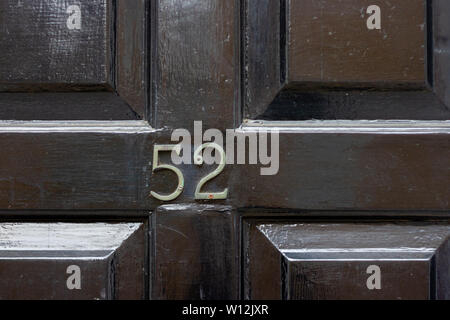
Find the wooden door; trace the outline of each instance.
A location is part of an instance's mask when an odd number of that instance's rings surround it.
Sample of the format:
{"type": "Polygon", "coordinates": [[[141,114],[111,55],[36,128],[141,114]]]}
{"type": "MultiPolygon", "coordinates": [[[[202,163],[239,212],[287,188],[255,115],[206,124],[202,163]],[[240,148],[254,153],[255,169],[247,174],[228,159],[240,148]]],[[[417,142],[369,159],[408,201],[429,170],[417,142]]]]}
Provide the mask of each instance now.
{"type": "Polygon", "coordinates": [[[75,0],[19,2],[7,0],[0,3],[0,208],[0,298],[143,299],[449,299],[449,144],[450,6],[446,0],[342,0],[193,0],[103,0],[93,1],[75,0]],[[178,128],[192,135],[211,129],[210,136],[234,134],[222,148],[236,157],[242,145],[247,152],[240,165],[228,160],[223,171],[199,189],[200,181],[216,169],[218,165],[196,165],[194,154],[202,144],[219,140],[190,141],[181,154],[193,161],[175,165],[169,153],[180,141],[172,137],[178,128]],[[255,135],[260,146],[269,145],[273,162],[269,164],[251,147],[255,135]],[[268,165],[274,165],[278,171],[262,174],[268,165]]]}

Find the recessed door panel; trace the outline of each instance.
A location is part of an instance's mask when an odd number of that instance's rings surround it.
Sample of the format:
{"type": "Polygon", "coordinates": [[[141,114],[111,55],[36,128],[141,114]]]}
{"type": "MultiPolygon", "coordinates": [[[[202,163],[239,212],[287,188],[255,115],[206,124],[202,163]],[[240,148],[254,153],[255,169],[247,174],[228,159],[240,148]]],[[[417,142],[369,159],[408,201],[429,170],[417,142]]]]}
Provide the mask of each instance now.
{"type": "Polygon", "coordinates": [[[146,250],[147,246],[144,226],[139,223],[123,223],[117,224],[95,223],[0,223],[0,299],[80,299],[84,300],[125,299],[142,299],[146,297],[146,250]]]}
{"type": "Polygon", "coordinates": [[[444,224],[434,224],[346,223],[265,223],[249,222],[244,237],[244,249],[246,258],[244,269],[245,299],[283,299],[302,300],[345,299],[367,300],[379,299],[384,300],[447,299],[449,286],[448,271],[443,270],[448,267],[448,247],[450,228],[444,224]]]}

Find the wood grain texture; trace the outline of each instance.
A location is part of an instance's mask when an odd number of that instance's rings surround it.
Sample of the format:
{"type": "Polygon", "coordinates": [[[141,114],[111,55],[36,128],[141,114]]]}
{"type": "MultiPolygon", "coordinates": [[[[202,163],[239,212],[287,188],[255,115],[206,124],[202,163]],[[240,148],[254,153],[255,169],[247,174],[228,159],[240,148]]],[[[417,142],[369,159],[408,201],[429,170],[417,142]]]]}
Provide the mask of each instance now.
{"type": "Polygon", "coordinates": [[[147,208],[150,172],[148,162],[151,156],[153,142],[151,133],[156,133],[143,122],[135,122],[64,122],[57,124],[53,123],[31,123],[7,125],[2,130],[0,142],[4,155],[0,159],[0,207],[6,209],[113,209],[147,208]]]}
{"type": "Polygon", "coordinates": [[[243,49],[243,97],[242,112],[244,119],[281,120],[334,120],[338,119],[355,120],[401,119],[406,120],[449,120],[450,115],[446,98],[447,79],[446,50],[447,20],[442,18],[448,10],[441,2],[429,2],[422,0],[404,1],[394,4],[388,1],[379,2],[382,12],[382,30],[368,30],[366,24],[369,15],[365,12],[371,1],[350,1],[336,3],[332,1],[276,1],[266,2],[246,0],[243,7],[243,34],[241,38],[243,49]],[[430,89],[433,82],[435,90],[430,89]]]}
{"type": "Polygon", "coordinates": [[[410,257],[406,261],[399,258],[395,258],[381,255],[377,257],[364,257],[365,261],[323,261],[312,259],[312,261],[297,259],[288,257],[287,266],[287,286],[286,299],[291,300],[430,300],[431,282],[430,268],[432,268],[431,257],[426,261],[422,256],[410,257]],[[382,285],[381,290],[368,290],[367,285],[367,280],[370,276],[367,272],[368,268],[375,265],[382,271],[382,285]]]}
{"type": "Polygon", "coordinates": [[[435,90],[440,99],[444,102],[448,109],[450,109],[450,19],[448,18],[450,14],[450,5],[449,1],[441,0],[433,0],[431,13],[433,14],[433,46],[432,50],[434,57],[434,80],[435,90]]]}
{"type": "Polygon", "coordinates": [[[147,68],[147,57],[149,53],[147,49],[147,28],[149,17],[148,0],[142,0],[132,1],[126,0],[118,0],[116,3],[116,49],[115,53],[116,61],[116,89],[121,98],[125,100],[141,118],[147,118],[148,90],[148,80],[150,72],[147,68]]]}
{"type": "Polygon", "coordinates": [[[310,128],[297,124],[291,129],[280,127],[280,170],[276,176],[260,176],[260,166],[236,166],[227,184],[237,186],[244,175],[246,183],[236,192],[230,190],[230,201],[242,207],[255,207],[339,210],[409,210],[413,209],[424,210],[449,210],[450,191],[448,187],[449,167],[448,128],[441,132],[431,130],[426,133],[420,129],[415,133],[399,128],[398,132],[392,127],[378,128],[373,131],[367,128],[360,127],[354,131],[339,126],[320,129],[314,125],[310,128]]]}
{"type": "Polygon", "coordinates": [[[365,223],[334,223],[330,222],[316,223],[294,221],[282,223],[248,221],[244,245],[245,258],[244,287],[245,299],[309,299],[443,299],[449,288],[448,283],[437,284],[435,276],[436,268],[447,267],[447,262],[442,259],[438,260],[443,266],[434,265],[435,256],[447,256],[450,227],[445,223],[400,223],[396,224],[383,222],[365,223]],[[368,290],[366,283],[369,276],[366,271],[371,264],[381,267],[381,290],[368,290]],[[275,259],[263,264],[261,258],[266,253],[275,259]],[[438,287],[437,294],[434,290],[438,287]]]}
{"type": "Polygon", "coordinates": [[[146,295],[146,252],[147,245],[146,233],[144,225],[139,223],[124,223],[120,224],[104,223],[0,223],[0,298],[6,299],[144,299],[146,295]],[[67,278],[71,275],[66,272],[70,265],[80,266],[81,278],[81,290],[69,290],[66,285],[67,278]]]}
{"type": "Polygon", "coordinates": [[[432,91],[391,91],[361,90],[349,89],[345,90],[315,89],[292,90],[286,89],[277,96],[268,107],[261,109],[261,114],[256,115],[255,119],[279,121],[295,121],[316,119],[325,120],[442,120],[450,120],[450,111],[432,91]]]}
{"type": "MultiPolygon", "coordinates": [[[[402,211],[405,215],[409,210],[423,211],[424,216],[433,211],[449,212],[448,174],[449,168],[448,127],[444,126],[409,128],[411,123],[403,127],[399,125],[347,127],[340,125],[325,127],[317,124],[310,127],[280,128],[280,170],[276,176],[261,176],[261,165],[229,165],[221,175],[206,186],[204,190],[221,191],[229,187],[229,199],[215,203],[240,208],[257,207],[311,210],[373,210],[402,211]]],[[[106,126],[104,122],[94,123],[28,124],[5,122],[0,128],[0,145],[3,155],[0,159],[0,208],[20,210],[28,209],[107,210],[151,210],[163,204],[149,196],[150,191],[170,193],[176,185],[176,176],[166,171],[151,174],[153,144],[170,144],[170,131],[153,131],[142,122],[112,123],[106,126]]],[[[181,166],[186,182],[185,192],[174,203],[194,203],[194,191],[201,177],[213,171],[214,166],[201,166],[188,165],[181,166]]],[[[161,163],[170,163],[170,153],[164,153],[161,163]]],[[[259,130],[248,128],[240,131],[243,136],[249,130],[259,130]]]]}
{"type": "Polygon", "coordinates": [[[123,99],[113,92],[38,92],[34,93],[0,93],[0,119],[5,120],[31,121],[42,120],[54,121],[69,120],[136,120],[140,119],[140,115],[135,112],[123,99]]]}
{"type": "Polygon", "coordinates": [[[0,3],[1,38],[0,57],[0,81],[1,85],[14,84],[30,84],[43,83],[59,85],[70,84],[95,84],[110,85],[112,80],[110,76],[111,52],[111,1],[105,0],[49,1],[51,0],[23,1],[5,0],[0,3]],[[70,30],[67,26],[67,21],[70,16],[66,11],[70,5],[80,5],[82,20],[81,30],[70,30]]]}
{"type": "Polygon", "coordinates": [[[239,44],[236,37],[238,22],[237,16],[238,12],[237,1],[205,0],[196,1],[172,0],[153,1],[153,11],[156,21],[153,32],[153,41],[154,50],[152,59],[155,66],[152,77],[154,82],[152,104],[154,118],[152,124],[157,128],[167,127],[175,129],[180,128],[192,129],[195,121],[202,120],[205,126],[209,128],[225,129],[234,127],[234,112],[236,104],[237,92],[239,85],[236,80],[239,74],[238,59],[237,53],[239,44]]]}
{"type": "Polygon", "coordinates": [[[167,299],[176,300],[180,299],[197,300],[238,299],[239,278],[238,273],[238,237],[237,221],[231,208],[225,206],[209,205],[169,205],[158,208],[152,219],[152,228],[154,233],[153,254],[154,267],[152,297],[154,299],[167,299]]]}
{"type": "Polygon", "coordinates": [[[442,245],[439,249],[435,257],[436,273],[436,285],[435,292],[432,293],[439,299],[446,300],[450,300],[450,275],[449,271],[450,265],[450,242],[448,238],[442,245]]]}
{"type": "Polygon", "coordinates": [[[369,83],[376,83],[381,86],[387,82],[400,83],[405,82],[425,84],[426,26],[426,0],[418,0],[379,1],[376,3],[381,9],[381,30],[368,30],[366,22],[370,15],[366,13],[367,8],[374,3],[368,0],[360,1],[304,0],[302,1],[290,1],[289,15],[289,22],[288,77],[290,82],[301,82],[350,83],[364,82],[369,83]]]}
{"type": "Polygon", "coordinates": [[[0,53],[0,91],[14,92],[18,95],[2,94],[0,98],[0,119],[9,120],[124,120],[147,118],[148,96],[147,43],[148,1],[115,1],[107,0],[85,1],[56,1],[41,0],[17,5],[15,1],[3,1],[0,8],[1,20],[0,38],[3,44],[0,53]],[[70,5],[78,5],[81,11],[81,29],[68,29],[67,22],[71,14],[65,11],[70,5]],[[24,93],[58,92],[66,94],[44,95],[17,94],[24,93]],[[75,95],[67,92],[90,93],[93,95],[75,95]],[[108,91],[109,95],[97,93],[108,91]]]}
{"type": "MultiPolygon", "coordinates": [[[[17,1],[7,0],[0,5],[0,41],[10,46],[0,48],[0,91],[12,91],[0,94],[0,119],[57,121],[0,121],[0,216],[14,220],[13,227],[29,225],[15,233],[0,223],[0,281],[7,281],[3,287],[15,289],[21,273],[52,271],[34,282],[41,290],[42,297],[59,295],[59,289],[45,284],[64,271],[64,262],[84,263],[92,272],[91,298],[222,299],[255,298],[355,297],[349,286],[331,290],[329,284],[342,282],[336,271],[349,277],[362,266],[358,263],[322,265],[318,256],[309,266],[302,265],[298,250],[304,246],[322,252],[339,245],[344,248],[400,248],[402,258],[414,258],[402,266],[386,263],[388,282],[397,283],[396,273],[404,283],[417,280],[408,292],[391,290],[389,295],[417,298],[448,297],[448,229],[403,223],[398,225],[328,223],[304,228],[301,218],[385,217],[393,220],[449,218],[449,121],[366,122],[359,119],[448,120],[447,22],[444,18],[448,5],[439,0],[433,1],[434,69],[436,95],[424,88],[425,76],[425,33],[423,0],[402,1],[384,21],[388,27],[369,41],[366,54],[376,61],[364,64],[364,53],[354,48],[367,42],[360,32],[355,32],[357,43],[344,44],[341,35],[349,36],[352,23],[344,24],[340,20],[355,17],[365,26],[354,0],[343,6],[329,0],[266,1],[180,0],[73,0],[90,10],[84,22],[94,38],[83,38],[85,30],[78,32],[83,51],[66,40],[59,14],[68,1],[39,0],[16,7],[17,1]],[[215,166],[180,165],[186,182],[182,196],[167,204],[150,197],[150,191],[169,194],[177,184],[176,176],[168,170],[152,173],[154,145],[171,144],[172,128],[192,129],[194,120],[203,120],[203,129],[216,128],[222,130],[238,127],[243,118],[275,120],[344,119],[356,121],[247,122],[236,131],[240,137],[261,130],[280,130],[280,172],[274,176],[261,176],[261,165],[228,165],[221,175],[203,187],[203,191],[229,190],[228,199],[219,201],[195,201],[194,194],[200,179],[213,171],[215,166]],[[306,2],[312,9],[329,4],[332,10],[322,15],[338,26],[329,30],[317,26],[297,8],[306,2]],[[320,31],[331,32],[326,56],[318,53],[317,43],[299,45],[298,39],[320,31]],[[124,237],[117,226],[130,227],[122,221],[136,217],[151,227],[137,223],[138,229],[124,237]],[[327,71],[316,80],[302,78],[305,71],[318,72],[320,60],[327,63],[327,71]],[[17,252],[6,249],[28,247],[23,237],[35,232],[35,246],[17,252]],[[305,289],[305,274],[312,274],[317,289],[305,289]],[[91,228],[93,219],[123,222],[91,228]],[[36,232],[35,223],[24,224],[30,219],[51,221],[36,232]],[[278,221],[246,224],[246,219],[263,217],[278,221]],[[75,225],[52,226],[62,218],[80,222],[75,225]],[[67,65],[75,62],[84,67],[71,74],[67,65]],[[309,49],[312,61],[295,56],[309,49]],[[410,245],[425,252],[405,252],[410,245]],[[414,26],[410,31],[404,28],[406,21],[414,26]],[[35,40],[25,45],[27,34],[35,40]],[[1,274],[4,269],[13,272],[5,277],[1,274]],[[289,215],[290,224],[279,222],[289,215]],[[33,25],[35,10],[40,18],[33,25]],[[15,15],[7,16],[4,11],[13,10],[15,15]],[[355,63],[355,68],[344,68],[348,63],[355,63]],[[387,40],[379,40],[387,29],[387,40]],[[1,238],[8,233],[3,249],[1,238]],[[14,253],[22,259],[12,262],[14,253]],[[427,271],[436,266],[433,277],[427,271]],[[63,260],[53,259],[62,252],[63,260]],[[242,220],[245,228],[241,242],[242,220]]],[[[168,151],[159,157],[160,163],[172,164],[168,151]]],[[[381,257],[373,252],[362,257],[371,261],[381,257]]],[[[7,294],[21,298],[22,292],[9,290],[7,294]]],[[[392,252],[382,252],[382,259],[392,258],[392,252]]],[[[338,260],[342,251],[326,257],[338,260]]],[[[346,258],[355,258],[355,252],[345,252],[346,258]]]]}
{"type": "Polygon", "coordinates": [[[286,1],[258,0],[244,1],[245,9],[243,13],[243,25],[244,31],[242,36],[243,48],[244,64],[243,68],[245,76],[243,80],[245,86],[243,115],[244,119],[252,119],[252,112],[248,109],[255,110],[266,110],[267,106],[273,101],[284,85],[283,72],[285,68],[281,60],[287,58],[283,54],[281,46],[286,44],[281,42],[282,37],[286,37],[285,30],[282,30],[282,23],[286,24],[286,21],[280,20],[284,8],[279,4],[286,1]]]}
{"type": "Polygon", "coordinates": [[[247,300],[260,300],[264,299],[271,300],[282,300],[283,296],[284,286],[282,281],[285,270],[283,268],[283,257],[281,253],[265,235],[259,231],[255,224],[244,222],[243,223],[242,251],[243,257],[242,273],[243,271],[243,298],[247,300]]]}

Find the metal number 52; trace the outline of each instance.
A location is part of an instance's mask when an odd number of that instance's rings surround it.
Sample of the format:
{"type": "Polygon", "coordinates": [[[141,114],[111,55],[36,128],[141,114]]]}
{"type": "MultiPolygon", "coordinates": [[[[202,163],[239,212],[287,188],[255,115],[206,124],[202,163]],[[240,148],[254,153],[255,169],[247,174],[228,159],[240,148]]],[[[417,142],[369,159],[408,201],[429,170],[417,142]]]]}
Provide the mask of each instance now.
{"type": "MultiPolygon", "coordinates": [[[[195,200],[218,200],[227,199],[228,193],[228,189],[226,189],[222,192],[215,193],[211,192],[201,192],[201,190],[205,184],[219,175],[225,169],[226,154],[222,147],[215,143],[207,143],[199,147],[194,153],[194,164],[200,166],[204,164],[203,150],[210,148],[216,149],[219,153],[220,159],[219,167],[205,177],[201,179],[197,186],[195,193],[195,200]]],[[[153,164],[153,172],[160,170],[169,170],[175,173],[178,177],[178,185],[175,191],[169,195],[161,195],[152,191],[151,195],[155,198],[161,201],[170,201],[174,200],[180,196],[184,189],[184,177],[181,171],[177,168],[171,165],[159,164],[159,153],[164,151],[169,152],[175,152],[179,156],[181,152],[181,145],[155,145],[154,149],[153,164]]]]}

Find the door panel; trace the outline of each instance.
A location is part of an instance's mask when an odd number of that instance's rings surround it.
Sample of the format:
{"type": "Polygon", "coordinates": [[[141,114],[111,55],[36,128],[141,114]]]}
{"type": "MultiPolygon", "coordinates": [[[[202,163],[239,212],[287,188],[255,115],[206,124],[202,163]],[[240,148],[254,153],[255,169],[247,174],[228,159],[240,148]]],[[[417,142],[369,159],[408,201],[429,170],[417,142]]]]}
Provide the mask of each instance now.
{"type": "Polygon", "coordinates": [[[152,219],[154,234],[153,255],[154,265],[152,299],[194,299],[199,300],[238,299],[239,278],[238,268],[239,254],[237,250],[238,238],[238,222],[230,207],[214,205],[198,205],[180,206],[175,205],[159,207],[152,219]]]}
{"type": "Polygon", "coordinates": [[[15,92],[0,95],[0,120],[134,120],[144,118],[147,113],[147,80],[149,72],[146,68],[147,22],[147,2],[143,0],[129,2],[124,0],[68,1],[64,0],[56,1],[43,0],[19,3],[7,0],[0,3],[0,40],[3,44],[0,48],[0,92],[15,92]]]}
{"type": "Polygon", "coordinates": [[[97,122],[42,122],[14,123],[8,122],[0,124],[0,146],[4,153],[0,160],[0,208],[12,210],[69,210],[80,209],[115,210],[146,209],[150,171],[148,164],[151,152],[147,145],[153,143],[152,129],[144,122],[97,122]]]}
{"type": "MultiPolygon", "coordinates": [[[[218,191],[230,187],[229,198],[221,203],[238,208],[253,207],[318,210],[414,210],[423,212],[449,210],[449,194],[447,172],[449,156],[447,126],[438,124],[384,126],[380,125],[356,126],[349,123],[336,123],[318,129],[314,124],[291,128],[275,123],[274,128],[280,129],[280,172],[274,176],[260,176],[260,166],[246,165],[228,166],[222,175],[207,188],[218,191]],[[240,182],[245,175],[245,183],[240,182]]],[[[164,172],[152,174],[149,163],[152,159],[152,145],[170,143],[168,132],[155,131],[144,123],[126,122],[97,123],[79,123],[33,123],[28,125],[7,123],[0,128],[0,145],[5,154],[0,159],[0,201],[2,209],[56,209],[79,210],[87,209],[110,210],[126,209],[147,210],[156,208],[163,203],[149,196],[150,191],[169,192],[176,183],[176,176],[164,172]]],[[[194,191],[200,179],[213,171],[213,166],[198,167],[188,165],[181,168],[187,177],[185,191],[174,203],[188,203],[194,199],[194,191]]],[[[261,124],[248,124],[240,134],[261,128],[261,124]]],[[[164,161],[170,164],[170,153],[164,161]]]]}
{"type": "Polygon", "coordinates": [[[140,223],[107,224],[103,223],[1,223],[0,228],[0,299],[103,299],[142,299],[146,297],[146,272],[145,258],[147,249],[146,228],[140,223]]]}
{"type": "Polygon", "coordinates": [[[302,1],[291,1],[287,17],[290,22],[288,53],[288,82],[319,82],[323,85],[335,83],[339,85],[350,83],[354,85],[372,83],[376,86],[398,85],[424,87],[426,82],[426,61],[427,0],[417,0],[377,1],[377,7],[371,7],[375,2],[367,0],[363,1],[359,0],[339,2],[331,0],[326,1],[306,0],[302,1]]]}
{"type": "Polygon", "coordinates": [[[116,43],[115,60],[116,67],[115,74],[116,78],[115,83],[115,87],[118,95],[132,107],[134,111],[144,119],[150,118],[148,86],[150,65],[148,49],[148,36],[149,32],[148,27],[150,20],[149,13],[150,7],[148,0],[136,0],[132,1],[122,0],[115,0],[116,7],[115,12],[116,16],[115,21],[116,26],[115,33],[116,31],[115,39],[116,43]]]}
{"type": "Polygon", "coordinates": [[[448,143],[448,123],[407,123],[327,122],[300,122],[292,123],[255,121],[245,124],[242,128],[242,133],[279,130],[280,166],[278,174],[273,176],[261,176],[260,166],[233,166],[229,184],[234,186],[230,193],[230,201],[242,208],[252,208],[256,207],[309,210],[337,210],[341,212],[357,210],[369,211],[374,210],[399,210],[398,215],[407,215],[407,210],[434,211],[442,210],[448,213],[449,205],[448,170],[449,164],[448,143]],[[240,183],[243,176],[246,183],[240,183]]]}
{"type": "Polygon", "coordinates": [[[369,29],[368,24],[372,16],[369,1],[347,1],[338,4],[332,1],[263,1],[245,0],[243,22],[244,26],[243,45],[244,81],[243,92],[244,104],[243,115],[244,119],[296,121],[316,119],[329,120],[446,120],[450,118],[449,104],[445,97],[448,87],[448,80],[441,74],[448,68],[443,60],[447,61],[446,48],[448,35],[448,21],[441,20],[450,13],[443,1],[378,1],[382,29],[369,29]]]}
{"type": "Polygon", "coordinates": [[[110,64],[112,58],[111,41],[112,6],[110,0],[81,1],[76,3],[69,1],[60,1],[56,2],[44,0],[23,2],[18,5],[17,1],[7,0],[1,3],[0,7],[2,26],[2,39],[0,67],[0,78],[3,84],[21,85],[34,84],[81,84],[105,86],[111,83],[112,79],[110,64]]]}
{"type": "Polygon", "coordinates": [[[152,100],[153,118],[152,125],[158,128],[167,127],[172,129],[185,128],[192,132],[194,121],[203,121],[205,127],[223,130],[234,128],[237,104],[239,82],[239,44],[238,31],[239,24],[236,19],[239,13],[238,1],[227,1],[217,0],[188,2],[181,0],[161,0],[152,2],[153,17],[152,36],[153,42],[152,61],[153,65],[152,72],[152,100]]]}
{"type": "Polygon", "coordinates": [[[247,258],[244,267],[245,299],[291,299],[295,300],[330,299],[448,299],[450,289],[449,284],[448,272],[441,273],[443,269],[448,267],[448,247],[450,228],[445,224],[375,223],[371,224],[341,223],[304,223],[297,221],[291,223],[249,222],[244,233],[244,253],[247,258]],[[438,282],[436,277],[443,277],[438,282]]]}
{"type": "MultiPolygon", "coordinates": [[[[23,250],[19,233],[13,233],[0,252],[0,259],[11,273],[0,279],[0,288],[14,288],[18,274],[33,271],[29,264],[66,276],[67,264],[86,263],[93,281],[88,293],[69,293],[59,287],[67,278],[49,283],[50,275],[20,282],[13,298],[28,297],[192,299],[289,298],[448,299],[449,131],[449,64],[448,47],[450,7],[447,0],[380,1],[382,30],[368,30],[368,1],[346,0],[338,8],[333,1],[212,0],[174,1],[158,0],[72,1],[81,8],[82,26],[92,30],[96,40],[81,37],[89,30],[67,30],[67,0],[41,0],[19,7],[7,0],[0,8],[0,39],[11,46],[1,47],[0,94],[0,240],[5,233],[1,225],[13,217],[16,228],[40,225],[28,220],[46,218],[51,226],[69,217],[84,229],[113,219],[118,226],[126,226],[128,219],[141,218],[137,231],[122,237],[109,235],[114,227],[108,223],[95,233],[118,246],[103,248],[100,244],[78,235],[73,239],[61,230],[61,243],[71,242],[71,247],[49,252],[42,247],[23,250]],[[228,199],[195,200],[195,191],[200,181],[217,166],[184,164],[178,166],[184,177],[183,192],[176,200],[165,202],[151,196],[151,191],[167,195],[177,187],[177,176],[168,170],[151,172],[155,163],[174,165],[169,152],[164,152],[157,163],[153,156],[156,145],[178,144],[170,138],[175,129],[187,129],[194,137],[194,121],[202,121],[202,131],[233,129],[237,140],[252,133],[279,132],[279,171],[273,176],[261,176],[261,165],[227,165],[221,175],[203,187],[203,191],[218,192],[228,188],[228,199]],[[382,273],[382,291],[365,289],[369,266],[377,265],[382,273]],[[10,47],[35,49],[14,54],[10,47]],[[39,284],[43,291],[27,289],[30,283],[39,284]],[[368,217],[390,220],[362,223],[368,217]],[[72,77],[69,65],[80,62],[72,77]],[[14,25],[14,38],[6,32],[14,25]],[[339,244],[344,253],[331,250],[339,244]],[[23,17],[23,24],[11,17],[23,17]],[[319,36],[331,37],[319,43],[319,36]],[[31,44],[20,42],[29,36],[31,44]]],[[[38,243],[47,243],[47,234],[37,233],[38,243]]]]}
{"type": "Polygon", "coordinates": [[[450,10],[450,2],[443,0],[433,0],[433,5],[432,18],[434,22],[434,33],[435,35],[433,39],[434,55],[434,80],[435,90],[437,94],[446,106],[450,106],[450,73],[448,72],[450,69],[450,43],[449,39],[450,31],[450,25],[448,17],[450,10]]]}

